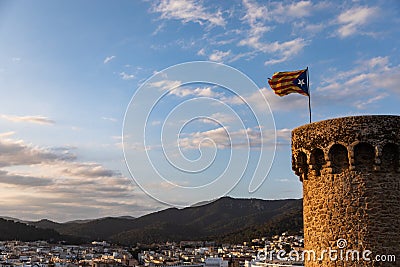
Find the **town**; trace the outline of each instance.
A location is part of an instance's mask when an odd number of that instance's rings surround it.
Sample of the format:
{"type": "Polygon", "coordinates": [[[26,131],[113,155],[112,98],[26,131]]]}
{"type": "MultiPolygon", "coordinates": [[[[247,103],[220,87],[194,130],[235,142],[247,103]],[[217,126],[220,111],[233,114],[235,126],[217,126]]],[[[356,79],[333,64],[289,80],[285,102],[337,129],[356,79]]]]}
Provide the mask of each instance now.
{"type": "Polygon", "coordinates": [[[213,242],[195,241],[168,242],[161,244],[144,245],[139,244],[135,247],[126,247],[109,244],[105,241],[94,241],[87,245],[51,244],[45,241],[26,242],[16,241],[0,241],[0,267],[108,267],[165,266],[206,267],[249,267],[272,266],[303,266],[302,261],[294,261],[286,253],[285,257],[278,257],[280,251],[295,251],[302,252],[304,239],[301,235],[288,235],[288,233],[283,233],[269,238],[254,239],[250,242],[244,242],[240,244],[222,244],[218,245],[213,242]],[[260,254],[265,256],[266,251],[275,256],[260,258],[260,254]]]}

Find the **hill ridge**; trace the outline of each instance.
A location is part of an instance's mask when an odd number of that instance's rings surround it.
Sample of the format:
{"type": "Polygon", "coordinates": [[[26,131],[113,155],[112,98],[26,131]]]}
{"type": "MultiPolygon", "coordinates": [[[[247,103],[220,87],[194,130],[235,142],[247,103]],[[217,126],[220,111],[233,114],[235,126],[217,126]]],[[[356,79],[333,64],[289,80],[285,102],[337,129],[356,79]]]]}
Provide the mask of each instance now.
{"type": "MultiPolygon", "coordinates": [[[[249,199],[243,198],[223,197],[203,205],[180,208],[169,208],[135,218],[123,216],[117,217],[107,217],[85,221],[86,220],[78,220],[62,223],[55,222],[47,219],[43,219],[35,222],[29,222],[28,226],[33,226],[37,229],[53,231],[54,235],[59,234],[58,238],[63,237],[78,237],[85,241],[104,240],[115,243],[123,244],[150,243],[168,241],[195,240],[236,241],[243,241],[263,235],[277,234],[284,231],[292,231],[297,232],[302,230],[302,199],[267,200],[254,198],[249,199]]],[[[2,226],[0,222],[0,231],[2,231],[2,226]]]]}

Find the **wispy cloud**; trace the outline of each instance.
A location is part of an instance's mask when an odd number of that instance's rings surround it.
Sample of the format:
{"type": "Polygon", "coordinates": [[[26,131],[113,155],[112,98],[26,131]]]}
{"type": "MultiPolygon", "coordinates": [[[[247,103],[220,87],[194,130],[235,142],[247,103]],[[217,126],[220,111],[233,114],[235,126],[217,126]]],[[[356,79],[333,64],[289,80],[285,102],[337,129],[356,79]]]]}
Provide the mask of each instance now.
{"type": "Polygon", "coordinates": [[[164,1],[158,1],[152,6],[151,11],[157,13],[161,13],[160,18],[169,20],[172,19],[176,19],[182,21],[183,23],[192,22],[202,25],[206,23],[212,26],[224,26],[226,22],[222,16],[222,12],[218,11],[211,12],[211,8],[207,8],[203,5],[201,1],[187,0],[166,0],[164,1]]]}
{"type": "Polygon", "coordinates": [[[55,124],[55,121],[48,118],[49,117],[41,116],[18,116],[12,115],[0,114],[0,118],[13,122],[25,122],[39,124],[46,125],[50,125],[55,124]]]}
{"type": "Polygon", "coordinates": [[[169,92],[169,94],[174,95],[181,97],[193,96],[198,97],[208,97],[213,98],[218,97],[221,95],[212,89],[212,87],[198,87],[194,88],[182,86],[174,89],[169,92]]]}
{"type": "Polygon", "coordinates": [[[340,26],[336,33],[340,36],[338,37],[344,38],[356,34],[360,34],[361,27],[369,23],[379,16],[380,10],[376,7],[354,7],[341,13],[337,18],[337,22],[340,26]]]}
{"type": "Polygon", "coordinates": [[[0,138],[7,138],[14,135],[16,133],[14,131],[10,131],[8,132],[0,133],[0,138]]]}
{"type": "Polygon", "coordinates": [[[203,118],[199,119],[200,121],[201,122],[207,124],[217,124],[226,125],[233,122],[235,119],[234,117],[228,114],[218,112],[211,115],[207,118],[203,118]]]}
{"type": "Polygon", "coordinates": [[[270,5],[269,18],[273,20],[281,23],[309,16],[320,6],[314,4],[310,1],[297,1],[287,4],[281,2],[272,2],[270,5]]]}
{"type": "Polygon", "coordinates": [[[179,87],[182,83],[181,81],[177,80],[170,80],[164,79],[166,80],[162,80],[150,83],[149,86],[156,87],[154,88],[159,88],[159,90],[165,91],[170,90],[174,88],[179,87]]]}
{"type": "Polygon", "coordinates": [[[50,179],[25,175],[19,175],[14,173],[10,173],[6,171],[2,170],[0,170],[0,183],[4,185],[9,185],[25,187],[25,186],[30,187],[36,187],[49,186],[55,183],[50,179]]]}
{"type": "Polygon", "coordinates": [[[107,121],[116,122],[117,122],[117,119],[112,117],[102,117],[100,118],[107,121]]]}
{"type": "Polygon", "coordinates": [[[117,57],[115,56],[109,56],[105,58],[103,62],[105,64],[109,63],[111,61],[117,57]]]}
{"type": "Polygon", "coordinates": [[[281,179],[276,179],[274,180],[278,182],[287,183],[291,181],[292,180],[285,178],[279,178],[281,179]]]}
{"type": "Polygon", "coordinates": [[[258,5],[257,2],[249,0],[243,0],[242,2],[244,7],[246,8],[246,13],[242,20],[246,20],[250,25],[256,25],[259,21],[259,20],[263,21],[268,19],[268,16],[265,15],[269,14],[269,12],[268,8],[264,5],[258,5]]]}
{"type": "Polygon", "coordinates": [[[119,72],[120,77],[124,80],[131,80],[135,78],[135,75],[133,74],[129,74],[125,72],[121,72],[120,74],[119,72]]]}
{"type": "Polygon", "coordinates": [[[214,50],[212,54],[209,55],[209,60],[218,62],[222,62],[228,57],[231,55],[231,50],[225,51],[214,50]]]}
{"type": "Polygon", "coordinates": [[[56,161],[56,160],[69,161],[73,160],[77,157],[67,148],[63,149],[58,149],[57,151],[53,151],[48,149],[31,146],[20,140],[11,139],[12,135],[11,133],[2,134],[0,141],[0,151],[3,153],[0,153],[0,167],[20,166],[24,165],[28,165],[43,164],[56,161]]]}
{"type": "Polygon", "coordinates": [[[206,52],[204,48],[200,49],[197,53],[197,55],[203,56],[206,55],[206,52]]]}
{"type": "Polygon", "coordinates": [[[321,22],[317,23],[313,23],[307,22],[303,20],[304,21],[295,21],[293,24],[293,31],[296,32],[302,32],[303,34],[306,33],[309,35],[313,36],[318,33],[320,32],[328,26],[328,24],[326,23],[321,22]]]}
{"type": "Polygon", "coordinates": [[[365,109],[372,104],[389,96],[389,94],[385,93],[381,93],[377,95],[365,100],[357,101],[355,103],[356,108],[362,110],[360,109],[365,109]]]}
{"type": "Polygon", "coordinates": [[[355,68],[345,71],[341,71],[335,72],[335,75],[331,77],[325,77],[320,86],[317,87],[317,91],[320,99],[323,98],[338,101],[351,101],[352,105],[360,109],[364,109],[369,105],[374,103],[388,96],[390,92],[399,94],[400,92],[397,88],[397,86],[400,82],[400,66],[391,66],[388,57],[375,57],[370,59],[357,62],[355,68]],[[355,100],[355,95],[358,98],[355,100]]]}
{"type": "Polygon", "coordinates": [[[97,163],[75,163],[77,164],[73,164],[70,168],[64,168],[62,172],[66,174],[81,177],[91,178],[106,177],[110,177],[117,176],[120,174],[117,172],[112,170],[106,169],[104,167],[97,163]]]}
{"type": "Polygon", "coordinates": [[[265,61],[265,65],[270,65],[280,63],[289,59],[299,53],[303,48],[309,44],[309,41],[299,37],[292,40],[282,42],[278,41],[272,42],[267,42],[263,41],[264,34],[271,31],[272,27],[267,25],[266,22],[273,19],[278,20],[283,17],[291,17],[289,16],[280,14],[285,10],[296,15],[293,15],[292,18],[308,16],[309,12],[308,10],[311,2],[307,1],[302,1],[288,6],[284,6],[280,3],[273,3],[270,9],[266,6],[260,5],[255,2],[247,0],[243,0],[243,4],[246,10],[246,12],[242,20],[246,22],[249,26],[247,33],[244,38],[239,41],[238,45],[250,47],[256,51],[268,54],[274,55],[276,58],[265,61]]]}
{"type": "Polygon", "coordinates": [[[287,60],[293,56],[296,55],[302,51],[304,47],[308,45],[310,41],[307,41],[302,38],[297,38],[295,39],[290,41],[282,42],[284,43],[275,42],[270,44],[266,44],[264,48],[271,52],[279,53],[277,54],[281,56],[280,57],[273,59],[265,61],[265,65],[270,65],[279,63],[283,62],[287,60]]]}
{"type": "Polygon", "coordinates": [[[281,129],[274,132],[272,129],[262,130],[258,127],[242,129],[232,131],[229,127],[218,127],[214,129],[206,131],[189,133],[183,134],[179,140],[180,147],[184,149],[198,149],[199,145],[212,148],[216,147],[220,149],[255,148],[259,148],[263,147],[266,148],[280,144],[290,144],[290,136],[291,130],[287,129],[281,129]]]}

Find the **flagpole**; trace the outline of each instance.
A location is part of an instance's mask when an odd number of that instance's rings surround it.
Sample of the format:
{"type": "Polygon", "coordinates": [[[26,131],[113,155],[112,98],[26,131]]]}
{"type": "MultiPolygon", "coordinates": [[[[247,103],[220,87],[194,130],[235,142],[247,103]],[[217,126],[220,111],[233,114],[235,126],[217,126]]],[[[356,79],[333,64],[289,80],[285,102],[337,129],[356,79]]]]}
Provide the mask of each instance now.
{"type": "Polygon", "coordinates": [[[311,98],[309,83],[309,74],[308,67],[306,68],[307,72],[307,82],[308,94],[308,98],[309,114],[309,118],[311,124],[312,121],[311,105],[311,98]]]}

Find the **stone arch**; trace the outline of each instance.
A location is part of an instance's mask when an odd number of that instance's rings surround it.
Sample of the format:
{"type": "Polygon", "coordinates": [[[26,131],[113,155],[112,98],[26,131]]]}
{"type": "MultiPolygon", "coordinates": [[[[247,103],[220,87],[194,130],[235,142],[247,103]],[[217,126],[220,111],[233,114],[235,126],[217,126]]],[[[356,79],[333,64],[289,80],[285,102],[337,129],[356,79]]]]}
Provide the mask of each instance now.
{"type": "Polygon", "coordinates": [[[361,142],[354,146],[354,161],[355,169],[357,170],[372,171],[374,166],[375,158],[375,150],[373,146],[370,144],[361,142]]]}
{"type": "Polygon", "coordinates": [[[325,160],[325,156],[323,150],[318,148],[316,148],[312,150],[310,157],[310,164],[311,164],[313,169],[316,171],[316,175],[320,175],[320,172],[323,166],[326,162],[325,160]]]}
{"type": "Polygon", "coordinates": [[[399,166],[399,149],[398,145],[392,143],[388,143],[382,148],[381,161],[381,167],[383,171],[397,171],[399,166]]]}
{"type": "Polygon", "coordinates": [[[298,170],[298,171],[302,176],[303,179],[307,179],[308,169],[307,157],[306,153],[305,153],[301,151],[301,152],[298,153],[296,159],[296,166],[298,170]]]}
{"type": "Polygon", "coordinates": [[[335,144],[330,147],[329,152],[329,159],[331,163],[332,173],[336,174],[341,172],[349,167],[348,152],[346,147],[340,144],[335,144]]]}

